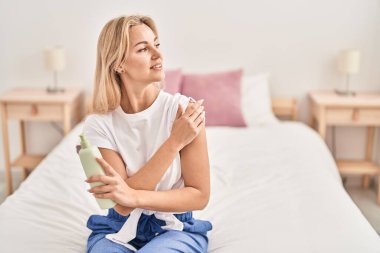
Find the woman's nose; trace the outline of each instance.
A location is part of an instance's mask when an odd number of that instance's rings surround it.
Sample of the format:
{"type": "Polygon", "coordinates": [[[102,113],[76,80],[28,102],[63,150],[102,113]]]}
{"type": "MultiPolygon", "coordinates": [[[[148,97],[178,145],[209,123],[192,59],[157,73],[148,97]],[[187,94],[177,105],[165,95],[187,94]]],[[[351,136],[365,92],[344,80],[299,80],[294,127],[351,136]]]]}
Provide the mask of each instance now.
{"type": "Polygon", "coordinates": [[[154,51],[154,52],[152,56],[153,60],[154,59],[162,58],[162,55],[159,49],[155,48],[154,51]]]}

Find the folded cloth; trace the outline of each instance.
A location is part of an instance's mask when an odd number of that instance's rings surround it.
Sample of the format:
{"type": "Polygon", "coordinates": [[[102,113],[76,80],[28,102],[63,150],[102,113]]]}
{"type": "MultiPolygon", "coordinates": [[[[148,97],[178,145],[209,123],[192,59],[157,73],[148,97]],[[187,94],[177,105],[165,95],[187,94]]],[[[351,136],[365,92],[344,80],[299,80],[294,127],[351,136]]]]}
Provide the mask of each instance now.
{"type": "Polygon", "coordinates": [[[151,211],[137,208],[131,212],[128,216],[123,216],[119,214],[113,209],[109,209],[107,216],[97,215],[91,215],[87,223],[87,227],[93,231],[88,240],[88,250],[100,239],[104,237],[96,236],[103,233],[107,239],[124,246],[133,251],[137,251],[152,239],[168,230],[175,230],[184,231],[201,234],[206,237],[208,231],[212,230],[212,224],[208,221],[193,219],[191,211],[177,214],[151,211]]]}

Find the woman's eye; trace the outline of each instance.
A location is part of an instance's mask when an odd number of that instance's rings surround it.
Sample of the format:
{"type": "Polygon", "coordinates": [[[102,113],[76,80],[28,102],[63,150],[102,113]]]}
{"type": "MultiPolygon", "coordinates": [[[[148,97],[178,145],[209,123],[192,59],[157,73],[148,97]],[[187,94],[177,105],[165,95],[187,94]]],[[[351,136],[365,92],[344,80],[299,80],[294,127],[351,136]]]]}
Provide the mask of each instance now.
{"type": "MultiPolygon", "coordinates": [[[[138,50],[138,52],[144,52],[148,50],[148,48],[145,48],[138,50]]],[[[158,47],[159,49],[160,44],[161,43],[159,43],[155,45],[157,49],[158,47]]]]}
{"type": "Polygon", "coordinates": [[[138,52],[142,52],[147,50],[147,48],[143,48],[143,49],[138,50],[138,52]]]}

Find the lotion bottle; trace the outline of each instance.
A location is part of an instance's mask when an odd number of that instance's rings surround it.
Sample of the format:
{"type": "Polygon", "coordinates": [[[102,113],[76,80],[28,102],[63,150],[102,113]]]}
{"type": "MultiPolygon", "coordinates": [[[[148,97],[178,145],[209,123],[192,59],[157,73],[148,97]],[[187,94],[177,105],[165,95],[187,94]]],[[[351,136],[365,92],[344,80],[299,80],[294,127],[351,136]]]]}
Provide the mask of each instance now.
{"type": "MultiPolygon", "coordinates": [[[[99,150],[96,146],[91,146],[84,134],[80,134],[81,144],[80,142],[81,148],[79,152],[79,156],[85,173],[87,178],[96,175],[105,175],[104,171],[100,164],[96,160],[97,157],[102,158],[101,154],[99,150]]],[[[117,204],[113,200],[109,199],[105,199],[95,198],[98,204],[101,209],[107,209],[112,208],[117,204]]],[[[105,184],[101,182],[90,182],[91,187],[99,186],[105,184]]]]}

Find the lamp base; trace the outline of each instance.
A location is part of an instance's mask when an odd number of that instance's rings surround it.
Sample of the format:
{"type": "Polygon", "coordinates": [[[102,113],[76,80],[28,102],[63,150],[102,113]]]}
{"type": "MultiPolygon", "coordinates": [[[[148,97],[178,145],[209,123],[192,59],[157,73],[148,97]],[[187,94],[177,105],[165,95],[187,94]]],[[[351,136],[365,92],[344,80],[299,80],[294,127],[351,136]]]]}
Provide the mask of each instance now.
{"type": "Polygon", "coordinates": [[[347,90],[341,90],[335,89],[335,93],[341,96],[354,96],[357,94],[353,91],[347,90]]]}
{"type": "Polygon", "coordinates": [[[64,93],[65,91],[65,89],[63,88],[55,87],[51,88],[53,87],[47,87],[46,91],[48,92],[46,93],[53,93],[51,94],[56,93],[64,93]]]}

